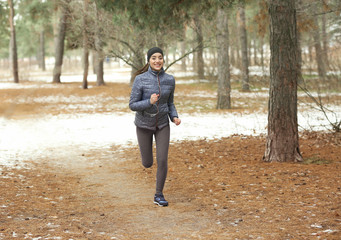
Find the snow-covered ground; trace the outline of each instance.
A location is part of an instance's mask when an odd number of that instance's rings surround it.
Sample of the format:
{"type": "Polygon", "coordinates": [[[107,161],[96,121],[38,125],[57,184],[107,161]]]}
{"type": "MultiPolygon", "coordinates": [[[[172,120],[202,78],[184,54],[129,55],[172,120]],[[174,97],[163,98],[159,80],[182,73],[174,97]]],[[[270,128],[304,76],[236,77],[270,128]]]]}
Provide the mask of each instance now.
{"type": "MultiPolygon", "coordinates": [[[[79,155],[92,149],[108,149],[113,145],[124,147],[137,144],[136,139],[133,113],[125,113],[99,114],[88,114],[48,116],[37,119],[8,120],[0,117],[0,164],[9,165],[17,164],[27,160],[33,160],[37,158],[53,157],[54,158],[62,157],[71,158],[74,154],[79,155]]],[[[211,139],[225,137],[235,134],[252,135],[257,135],[266,133],[267,115],[263,113],[242,114],[240,113],[225,113],[219,114],[212,113],[208,114],[181,114],[182,123],[179,127],[171,124],[171,141],[190,139],[211,139]]],[[[324,125],[329,125],[319,111],[310,111],[299,113],[299,125],[306,129],[325,130],[324,125]]],[[[338,112],[341,112],[341,108],[338,106],[338,112]]]]}
{"type": "MultiPolygon", "coordinates": [[[[134,113],[128,113],[64,114],[56,116],[46,116],[36,119],[19,119],[19,120],[0,118],[0,165],[19,165],[26,161],[44,158],[55,159],[63,157],[72,160],[73,157],[78,157],[92,149],[103,149],[103,152],[108,151],[112,145],[125,147],[137,144],[134,123],[134,113]]],[[[182,123],[179,127],[171,124],[171,141],[221,138],[230,136],[234,134],[257,135],[266,133],[267,117],[266,113],[229,113],[189,114],[181,114],[182,123]]],[[[298,118],[300,129],[325,130],[328,123],[322,113],[316,110],[309,109],[309,111],[299,111],[298,118]]],[[[105,76],[107,83],[110,79],[114,82],[129,82],[129,70],[105,76]]],[[[7,82],[0,82],[0,89],[35,87],[35,84],[15,84],[7,82]]],[[[329,115],[331,120],[341,119],[341,106],[329,106],[339,116],[329,115]]],[[[70,81],[82,81],[80,76],[69,76],[70,81]]],[[[36,87],[43,87],[46,86],[38,83],[36,87]]],[[[66,81],[68,77],[66,75],[62,81],[66,81]]],[[[46,87],[58,87],[50,84],[46,87]]],[[[90,81],[95,79],[90,76],[90,81]]]]}

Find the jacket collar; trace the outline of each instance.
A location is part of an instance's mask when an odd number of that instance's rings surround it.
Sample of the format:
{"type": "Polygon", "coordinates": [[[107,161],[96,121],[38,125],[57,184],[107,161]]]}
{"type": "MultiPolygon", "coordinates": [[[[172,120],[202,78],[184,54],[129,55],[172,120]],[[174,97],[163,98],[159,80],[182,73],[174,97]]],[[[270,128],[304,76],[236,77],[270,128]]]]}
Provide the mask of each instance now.
{"type": "Polygon", "coordinates": [[[160,75],[164,73],[164,69],[163,67],[160,71],[156,71],[152,70],[150,66],[149,65],[148,72],[149,72],[154,75],[157,76],[159,74],[160,75]]]}

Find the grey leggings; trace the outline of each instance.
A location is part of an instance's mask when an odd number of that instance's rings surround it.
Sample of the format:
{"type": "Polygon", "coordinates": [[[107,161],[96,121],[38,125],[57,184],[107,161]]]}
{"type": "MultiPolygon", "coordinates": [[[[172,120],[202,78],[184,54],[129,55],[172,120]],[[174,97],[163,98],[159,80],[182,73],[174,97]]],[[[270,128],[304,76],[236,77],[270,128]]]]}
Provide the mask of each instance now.
{"type": "Polygon", "coordinates": [[[156,129],[155,131],[136,127],[137,138],[140,150],[142,161],[143,167],[150,168],[153,164],[153,135],[155,136],[156,148],[157,169],[156,182],[156,193],[162,193],[167,175],[168,167],[168,153],[170,137],[170,129],[169,125],[160,129],[156,129]]]}

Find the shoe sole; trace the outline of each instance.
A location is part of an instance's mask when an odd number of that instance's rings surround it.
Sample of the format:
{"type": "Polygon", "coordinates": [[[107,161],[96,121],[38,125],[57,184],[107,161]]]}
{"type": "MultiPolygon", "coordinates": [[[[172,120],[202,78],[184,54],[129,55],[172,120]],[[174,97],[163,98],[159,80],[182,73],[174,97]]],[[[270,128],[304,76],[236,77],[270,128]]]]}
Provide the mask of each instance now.
{"type": "Polygon", "coordinates": [[[155,204],[161,207],[165,207],[169,205],[167,204],[168,205],[163,205],[155,201],[154,200],[154,204],[155,204]]]}

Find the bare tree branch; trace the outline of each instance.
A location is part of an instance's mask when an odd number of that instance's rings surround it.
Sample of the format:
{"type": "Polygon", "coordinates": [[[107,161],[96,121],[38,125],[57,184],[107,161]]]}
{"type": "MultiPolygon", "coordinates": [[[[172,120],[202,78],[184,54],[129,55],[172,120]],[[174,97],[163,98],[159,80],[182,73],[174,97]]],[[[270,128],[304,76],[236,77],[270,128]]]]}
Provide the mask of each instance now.
{"type": "Polygon", "coordinates": [[[322,112],[329,123],[332,127],[334,131],[339,132],[341,131],[341,120],[338,120],[335,112],[325,107],[323,103],[322,102],[322,98],[320,94],[318,94],[318,98],[316,99],[309,91],[306,87],[302,87],[302,86],[298,84],[298,85],[307,95],[317,106],[318,107],[317,109],[322,112]],[[335,122],[332,122],[329,118],[327,114],[327,112],[329,112],[333,114],[335,116],[336,120],[335,122]]]}
{"type": "Polygon", "coordinates": [[[130,56],[127,60],[127,58],[124,58],[123,54],[119,54],[113,51],[110,51],[108,55],[112,57],[114,57],[118,58],[122,60],[128,65],[135,69],[139,69],[138,68],[137,66],[133,64],[133,61],[132,63],[130,56]]]}
{"type": "MultiPolygon", "coordinates": [[[[173,65],[177,62],[181,60],[189,55],[198,51],[199,51],[199,50],[201,47],[202,46],[198,45],[190,51],[184,54],[184,55],[170,63],[165,70],[166,71],[173,65]]],[[[204,48],[208,48],[208,46],[204,46],[206,47],[202,47],[204,48]]]]}
{"type": "Polygon", "coordinates": [[[134,48],[133,49],[133,45],[132,47],[128,42],[115,37],[110,37],[110,39],[117,41],[128,47],[135,55],[136,53],[136,52],[134,48]]]}
{"type": "Polygon", "coordinates": [[[332,13],[339,13],[341,9],[336,9],[334,10],[324,11],[313,14],[315,16],[316,16],[332,13]]]}

